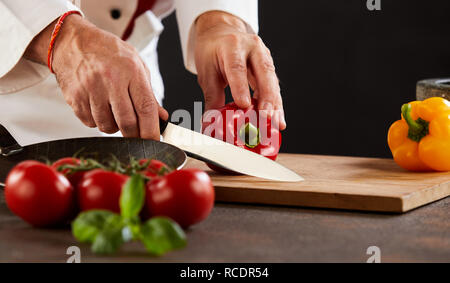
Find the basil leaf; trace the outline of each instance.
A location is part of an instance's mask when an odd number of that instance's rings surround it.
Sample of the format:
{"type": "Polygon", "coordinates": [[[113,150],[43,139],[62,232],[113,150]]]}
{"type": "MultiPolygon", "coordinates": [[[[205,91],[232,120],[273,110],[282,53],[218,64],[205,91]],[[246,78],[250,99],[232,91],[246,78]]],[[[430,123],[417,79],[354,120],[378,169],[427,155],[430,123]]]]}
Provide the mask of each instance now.
{"type": "Polygon", "coordinates": [[[161,255],[167,252],[172,250],[181,248],[186,245],[186,236],[184,232],[180,226],[175,222],[167,218],[161,217],[155,217],[145,222],[141,227],[141,239],[148,251],[153,254],[157,255],[161,255]]]}
{"type": "Polygon", "coordinates": [[[130,219],[134,217],[138,216],[144,204],[145,191],[144,190],[144,181],[143,177],[139,174],[133,174],[125,184],[122,191],[120,198],[120,203],[121,215],[126,219],[130,219]]]}
{"type": "Polygon", "coordinates": [[[114,216],[114,213],[106,210],[91,210],[84,212],[80,213],[76,219],[72,223],[72,232],[74,236],[78,241],[92,243],[97,235],[102,231],[107,221],[107,219],[114,216]]]}
{"type": "Polygon", "coordinates": [[[95,253],[100,253],[104,254],[116,252],[119,248],[125,241],[122,233],[125,226],[120,216],[115,213],[112,217],[108,218],[102,231],[99,232],[92,244],[91,249],[95,253]]]}

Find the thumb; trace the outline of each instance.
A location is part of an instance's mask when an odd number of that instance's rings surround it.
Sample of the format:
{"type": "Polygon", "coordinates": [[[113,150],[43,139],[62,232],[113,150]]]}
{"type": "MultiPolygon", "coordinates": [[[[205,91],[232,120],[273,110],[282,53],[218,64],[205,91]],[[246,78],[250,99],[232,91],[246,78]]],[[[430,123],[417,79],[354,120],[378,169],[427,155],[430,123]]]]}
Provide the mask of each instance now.
{"type": "Polygon", "coordinates": [[[158,113],[159,117],[165,121],[168,120],[169,116],[169,115],[166,109],[160,106],[158,108],[158,113]]]}

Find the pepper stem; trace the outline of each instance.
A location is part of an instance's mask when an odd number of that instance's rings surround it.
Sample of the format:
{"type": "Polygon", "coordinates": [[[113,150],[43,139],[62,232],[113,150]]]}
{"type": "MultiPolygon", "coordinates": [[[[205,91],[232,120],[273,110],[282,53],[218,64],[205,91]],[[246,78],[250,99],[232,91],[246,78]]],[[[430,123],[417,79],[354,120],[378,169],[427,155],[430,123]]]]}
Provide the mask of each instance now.
{"type": "Polygon", "coordinates": [[[250,148],[253,148],[259,145],[260,141],[259,134],[259,129],[249,122],[243,125],[242,125],[239,131],[239,135],[242,140],[244,141],[246,146],[250,148]]]}
{"type": "Polygon", "coordinates": [[[409,128],[408,133],[408,138],[409,138],[414,141],[418,142],[429,133],[429,128],[428,130],[429,122],[419,118],[415,121],[411,116],[411,112],[412,108],[410,104],[404,104],[401,109],[402,115],[408,125],[409,128]]]}

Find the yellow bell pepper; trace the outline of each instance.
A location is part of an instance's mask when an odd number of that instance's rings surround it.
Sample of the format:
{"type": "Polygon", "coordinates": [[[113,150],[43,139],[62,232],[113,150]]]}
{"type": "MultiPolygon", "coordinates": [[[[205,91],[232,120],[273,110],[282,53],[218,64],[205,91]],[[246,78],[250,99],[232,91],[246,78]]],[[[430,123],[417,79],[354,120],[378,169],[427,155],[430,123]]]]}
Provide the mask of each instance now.
{"type": "Polygon", "coordinates": [[[413,171],[450,171],[450,102],[444,98],[438,97],[434,97],[421,101],[415,101],[402,105],[402,119],[395,122],[391,125],[388,134],[388,144],[394,159],[397,164],[405,169],[413,171]]]}

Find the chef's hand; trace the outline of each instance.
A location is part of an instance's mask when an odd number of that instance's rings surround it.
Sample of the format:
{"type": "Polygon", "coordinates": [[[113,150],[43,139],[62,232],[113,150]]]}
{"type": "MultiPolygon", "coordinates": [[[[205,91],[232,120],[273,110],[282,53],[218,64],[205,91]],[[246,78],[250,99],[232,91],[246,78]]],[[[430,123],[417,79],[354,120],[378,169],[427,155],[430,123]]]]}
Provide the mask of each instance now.
{"type": "Polygon", "coordinates": [[[247,33],[245,23],[238,18],[228,13],[217,11],[210,11],[198,17],[195,27],[195,62],[198,75],[198,82],[204,93],[205,101],[205,111],[223,106],[225,102],[224,88],[229,84],[234,102],[241,108],[245,108],[251,105],[249,85],[254,91],[253,95],[258,101],[257,107],[272,116],[282,130],[286,128],[280,88],[273,61],[269,50],[258,35],[247,33]]]}
{"type": "MultiPolygon", "coordinates": [[[[63,26],[56,40],[53,56],[53,68],[66,101],[72,108],[78,118],[88,127],[97,127],[101,131],[107,133],[113,133],[120,130],[125,137],[137,137],[159,140],[159,116],[167,120],[168,114],[158,103],[154,96],[150,82],[150,73],[134,48],[114,35],[98,28],[78,15],[71,15],[65,19],[63,26]]],[[[25,55],[36,61],[46,62],[46,50],[54,24],[52,24],[33,40],[25,55]]]]}

